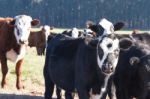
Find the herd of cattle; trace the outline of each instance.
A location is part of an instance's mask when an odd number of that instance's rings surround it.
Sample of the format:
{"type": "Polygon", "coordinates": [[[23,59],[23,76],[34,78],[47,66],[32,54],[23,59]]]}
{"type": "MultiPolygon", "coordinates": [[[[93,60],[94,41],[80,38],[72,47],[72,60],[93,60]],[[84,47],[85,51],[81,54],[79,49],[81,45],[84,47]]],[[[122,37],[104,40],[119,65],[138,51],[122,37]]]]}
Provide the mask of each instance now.
{"type": "Polygon", "coordinates": [[[124,26],[124,22],[119,22],[114,24],[106,19],[101,19],[98,24],[90,23],[84,31],[79,30],[76,28],[71,29],[58,34],[50,34],[51,27],[47,26],[43,26],[41,30],[35,33],[31,31],[31,27],[39,24],[41,22],[37,19],[32,19],[32,17],[25,15],[19,15],[13,18],[0,18],[0,58],[2,73],[2,78],[1,85],[3,89],[7,85],[6,76],[8,72],[7,60],[10,60],[16,63],[16,67],[15,67],[17,79],[16,80],[16,86],[18,90],[24,87],[22,84],[21,79],[22,64],[26,51],[27,46],[36,47],[38,55],[43,55],[46,48],[45,62],[44,69],[45,93],[44,95],[45,99],[52,99],[54,88],[55,85],[57,89],[56,91],[58,99],[62,99],[61,93],[61,89],[65,90],[65,99],[74,99],[74,93],[78,93],[79,99],[106,99],[107,94],[110,99],[150,99],[150,43],[150,33],[144,33],[136,34],[135,32],[132,34],[115,34],[115,31],[120,30],[124,26]]]}

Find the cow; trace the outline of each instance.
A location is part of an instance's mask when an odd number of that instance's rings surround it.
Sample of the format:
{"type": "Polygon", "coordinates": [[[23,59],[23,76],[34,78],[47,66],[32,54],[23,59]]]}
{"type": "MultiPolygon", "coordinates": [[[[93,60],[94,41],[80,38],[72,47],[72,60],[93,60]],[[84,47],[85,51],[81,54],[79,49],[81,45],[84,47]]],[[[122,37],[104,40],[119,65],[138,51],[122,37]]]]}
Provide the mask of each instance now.
{"type": "MultiPolygon", "coordinates": [[[[88,37],[82,38],[74,38],[66,36],[67,35],[60,34],[50,40],[47,47],[45,63],[44,68],[45,90],[45,99],[52,99],[52,95],[54,87],[54,84],[60,88],[64,89],[67,93],[71,93],[76,89],[80,99],[84,99],[95,98],[102,98],[106,88],[109,77],[115,72],[115,68],[117,64],[120,49],[125,49],[129,48],[132,44],[130,40],[124,39],[123,39],[119,41],[116,37],[114,33],[114,30],[119,30],[122,26],[121,27],[118,23],[114,25],[106,19],[102,19],[99,23],[101,24],[97,25],[93,25],[91,29],[96,32],[99,37],[95,38],[88,37]]],[[[69,95],[65,97],[68,99],[72,99],[73,97],[69,95]]]]}
{"type": "Polygon", "coordinates": [[[150,83],[149,85],[150,79],[150,54],[149,50],[150,50],[148,45],[144,44],[141,42],[135,41],[130,49],[125,51],[120,51],[120,53],[117,67],[113,78],[114,84],[116,88],[116,95],[117,99],[130,99],[134,98],[141,99],[149,99],[150,91],[149,86],[150,88],[150,83]]]}
{"type": "MultiPolygon", "coordinates": [[[[141,51],[144,50],[142,49],[148,50],[150,49],[146,49],[150,46],[150,41],[149,37],[150,39],[150,34],[148,32],[140,33],[134,30],[132,34],[122,34],[124,35],[120,34],[122,35],[119,34],[117,35],[119,39],[120,38],[126,37],[130,39],[136,44],[133,44],[137,46],[137,48],[135,48],[135,53],[137,50],[137,49],[141,51]]],[[[108,86],[110,86],[106,89],[108,89],[107,92],[108,90],[107,94],[108,93],[110,99],[116,99],[116,94],[114,93],[116,90],[113,80],[113,76],[109,82],[108,86]]],[[[142,99],[150,99],[150,90],[146,91],[147,97],[142,99]]],[[[126,98],[120,98],[124,96],[121,96],[117,99],[128,99],[126,98]]],[[[117,86],[126,86],[121,84],[118,85],[117,83],[117,86]]],[[[133,74],[137,76],[139,75],[142,75],[142,73],[140,74],[133,74]]],[[[120,56],[122,60],[125,59],[124,57],[120,56]]],[[[126,63],[127,63],[127,61],[124,63],[126,67],[127,64],[125,64],[126,63]]],[[[118,77],[119,73],[117,76],[119,79],[119,77],[123,77],[121,76],[118,77]]],[[[131,79],[129,82],[132,83],[131,79]]],[[[138,91],[140,90],[136,89],[134,89],[138,91]]],[[[133,76],[131,75],[126,75],[129,76],[133,76]]],[[[123,67],[119,67],[117,68],[121,68],[123,67]]],[[[138,83],[139,85],[142,83],[138,83]]],[[[126,73],[121,72],[124,74],[126,73]]],[[[149,59],[148,57],[147,59],[149,59]]],[[[130,64],[129,66],[131,66],[130,64]]],[[[141,66],[143,66],[142,64],[141,66]]],[[[128,87],[127,85],[126,87],[128,87]]],[[[128,95],[127,97],[129,97],[128,95]]],[[[128,54],[127,55],[128,57],[128,54]]],[[[117,79],[116,80],[117,82],[117,79]]],[[[127,90],[126,91],[127,93],[127,90]]]]}
{"type": "Polygon", "coordinates": [[[132,40],[139,42],[143,42],[142,43],[150,46],[150,42],[149,44],[150,40],[149,37],[150,39],[150,33],[146,32],[137,33],[137,31],[135,34],[135,29],[132,34],[117,34],[117,36],[119,39],[122,38],[126,37],[131,39],[132,40]]]}
{"type": "Polygon", "coordinates": [[[51,30],[50,26],[46,25],[44,25],[40,31],[35,31],[30,33],[29,37],[28,41],[29,39],[29,45],[28,43],[29,47],[36,47],[37,55],[44,55],[46,46],[47,42],[46,44],[47,40],[47,39],[50,34],[50,28],[51,30]]]}
{"type": "Polygon", "coordinates": [[[79,31],[77,28],[73,28],[70,30],[66,30],[61,33],[64,34],[74,38],[77,38],[83,36],[84,32],[83,31],[79,31]]]}
{"type": "Polygon", "coordinates": [[[27,44],[28,46],[28,39],[30,32],[31,26],[34,26],[38,24],[39,22],[39,20],[35,19],[33,20],[30,16],[24,15],[19,15],[14,18],[9,18],[11,19],[6,18],[6,19],[4,18],[2,22],[0,19],[0,24],[3,24],[0,27],[0,58],[2,73],[2,80],[1,84],[2,88],[5,88],[7,83],[6,80],[6,76],[8,72],[8,68],[7,61],[8,60],[12,61],[16,63],[16,69],[15,67],[17,79],[16,80],[16,85],[17,89],[21,89],[25,86],[22,85],[21,79],[21,75],[23,59],[25,55],[26,49],[27,44]]]}

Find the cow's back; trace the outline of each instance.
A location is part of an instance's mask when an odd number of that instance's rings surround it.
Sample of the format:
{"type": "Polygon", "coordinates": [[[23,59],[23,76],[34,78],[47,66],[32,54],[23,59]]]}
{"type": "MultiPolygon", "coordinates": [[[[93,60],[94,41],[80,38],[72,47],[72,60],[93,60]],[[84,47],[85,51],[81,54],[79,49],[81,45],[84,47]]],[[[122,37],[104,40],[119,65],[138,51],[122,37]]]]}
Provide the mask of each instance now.
{"type": "Polygon", "coordinates": [[[1,21],[0,22],[0,47],[1,49],[0,50],[1,54],[6,52],[6,51],[10,50],[11,47],[15,45],[15,44],[12,43],[16,42],[15,37],[13,33],[13,27],[10,26],[8,22],[7,24],[7,20],[3,21],[5,20],[1,21]]]}

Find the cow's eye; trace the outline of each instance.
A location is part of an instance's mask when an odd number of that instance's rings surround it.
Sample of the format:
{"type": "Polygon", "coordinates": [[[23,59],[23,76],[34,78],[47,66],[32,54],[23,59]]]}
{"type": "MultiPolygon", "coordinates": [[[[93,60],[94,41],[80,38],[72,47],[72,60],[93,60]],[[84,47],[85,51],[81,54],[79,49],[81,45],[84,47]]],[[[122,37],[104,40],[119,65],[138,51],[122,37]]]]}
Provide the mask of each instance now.
{"type": "Polygon", "coordinates": [[[108,46],[106,47],[111,48],[112,46],[112,44],[110,43],[106,45],[108,46]]]}

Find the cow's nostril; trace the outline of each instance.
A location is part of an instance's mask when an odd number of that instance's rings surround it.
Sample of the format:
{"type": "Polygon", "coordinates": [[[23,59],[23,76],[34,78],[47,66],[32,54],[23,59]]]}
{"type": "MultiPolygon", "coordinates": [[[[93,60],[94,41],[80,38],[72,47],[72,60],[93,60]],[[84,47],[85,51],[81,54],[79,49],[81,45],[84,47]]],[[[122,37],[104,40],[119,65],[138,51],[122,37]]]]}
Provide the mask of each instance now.
{"type": "Polygon", "coordinates": [[[21,40],[20,38],[19,43],[21,44],[25,44],[29,41],[25,40],[21,40]]]}
{"type": "Polygon", "coordinates": [[[104,65],[102,68],[103,73],[106,69],[106,67],[104,65]]]}
{"type": "Polygon", "coordinates": [[[110,70],[113,71],[113,67],[111,67],[110,70]]]}
{"type": "Polygon", "coordinates": [[[102,67],[102,72],[107,73],[105,74],[109,74],[113,72],[113,66],[110,66],[106,65],[102,67]]]}
{"type": "Polygon", "coordinates": [[[19,43],[22,44],[23,44],[23,42],[20,38],[19,43]]]}

